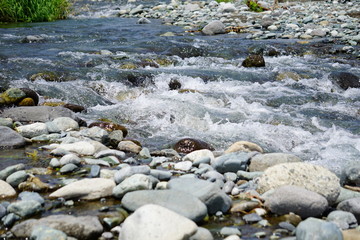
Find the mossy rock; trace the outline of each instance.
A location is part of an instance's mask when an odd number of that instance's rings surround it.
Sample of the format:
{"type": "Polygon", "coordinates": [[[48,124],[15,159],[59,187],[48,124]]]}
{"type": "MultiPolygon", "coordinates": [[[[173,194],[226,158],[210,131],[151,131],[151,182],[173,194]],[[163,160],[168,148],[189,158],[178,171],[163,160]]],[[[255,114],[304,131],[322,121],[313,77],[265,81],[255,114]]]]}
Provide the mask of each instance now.
{"type": "Polygon", "coordinates": [[[34,73],[31,77],[30,75],[30,81],[34,81],[42,79],[46,81],[54,82],[62,80],[60,76],[53,72],[43,72],[35,74],[34,73]]]}
{"type": "Polygon", "coordinates": [[[126,64],[122,64],[119,68],[123,69],[127,69],[131,70],[139,68],[140,67],[133,63],[124,63],[126,64]]]}
{"type": "Polygon", "coordinates": [[[37,104],[38,106],[39,100],[39,95],[34,90],[27,88],[20,88],[26,95],[27,98],[31,98],[34,102],[35,107],[37,104]]]}
{"type": "Polygon", "coordinates": [[[21,106],[35,106],[35,103],[33,99],[31,98],[25,98],[19,102],[18,105],[21,106]]]}
{"type": "Polygon", "coordinates": [[[263,56],[262,55],[258,55],[252,54],[254,55],[250,55],[242,62],[242,66],[245,67],[265,67],[265,61],[263,56]]]}
{"type": "Polygon", "coordinates": [[[277,82],[278,81],[282,81],[286,79],[291,79],[297,81],[299,81],[301,78],[302,77],[298,74],[294,72],[283,72],[279,73],[276,77],[277,82]]]}
{"type": "Polygon", "coordinates": [[[171,60],[164,58],[158,58],[156,59],[153,60],[159,65],[162,66],[168,66],[174,64],[175,62],[171,60]]]}
{"type": "Polygon", "coordinates": [[[18,88],[12,88],[8,89],[0,95],[0,98],[2,98],[4,103],[9,105],[14,104],[16,104],[24,98],[26,97],[26,93],[20,89],[18,88]]]}
{"type": "Polygon", "coordinates": [[[41,105],[43,106],[47,106],[54,107],[63,106],[67,103],[63,102],[45,102],[41,105]]]}

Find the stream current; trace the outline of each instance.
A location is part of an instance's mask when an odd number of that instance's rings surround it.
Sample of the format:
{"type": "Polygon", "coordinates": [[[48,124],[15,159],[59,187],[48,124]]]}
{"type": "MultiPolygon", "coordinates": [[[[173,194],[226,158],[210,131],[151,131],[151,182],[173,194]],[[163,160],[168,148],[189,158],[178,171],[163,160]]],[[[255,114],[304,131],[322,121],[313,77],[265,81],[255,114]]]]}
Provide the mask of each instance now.
{"type": "MultiPolygon", "coordinates": [[[[61,101],[85,106],[88,110],[79,117],[89,121],[105,118],[126,126],[129,130],[129,137],[137,140],[152,150],[170,147],[176,141],[185,137],[202,139],[221,151],[237,141],[244,140],[256,143],[267,152],[282,152],[293,153],[303,159],[329,168],[338,173],[349,164],[360,159],[360,89],[342,90],[329,79],[330,72],[343,71],[360,76],[360,65],[334,59],[309,55],[296,56],[285,50],[285,45],[292,45],[291,41],[276,40],[260,41],[247,40],[243,34],[207,36],[187,33],[180,27],[163,25],[160,20],[151,20],[152,24],[137,24],[137,19],[112,17],[114,7],[98,1],[95,13],[74,16],[68,19],[57,22],[2,25],[0,29],[0,83],[2,87],[27,87],[36,91],[42,96],[41,101],[61,101]],[[250,50],[263,49],[273,49],[280,54],[270,57],[265,54],[266,68],[245,68],[240,65],[250,50]],[[32,75],[41,72],[52,72],[60,76],[61,81],[29,80],[32,75]],[[278,73],[290,72],[299,76],[298,82],[289,77],[277,82],[278,73]],[[183,91],[169,90],[169,81],[180,81],[183,91]],[[40,36],[42,40],[25,44],[23,39],[30,35],[40,36]],[[160,36],[170,31],[174,36],[160,36]],[[101,17],[108,12],[109,17],[101,17]]],[[[4,168],[9,163],[0,164],[4,168]]]]}

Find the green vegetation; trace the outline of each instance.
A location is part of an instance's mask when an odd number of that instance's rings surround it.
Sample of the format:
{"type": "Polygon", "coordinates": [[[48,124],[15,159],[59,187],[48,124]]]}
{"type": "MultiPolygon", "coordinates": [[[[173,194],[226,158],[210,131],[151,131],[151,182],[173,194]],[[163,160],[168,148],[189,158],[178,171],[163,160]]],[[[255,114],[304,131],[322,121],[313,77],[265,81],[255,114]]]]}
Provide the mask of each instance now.
{"type": "Polygon", "coordinates": [[[53,21],[59,19],[65,19],[68,12],[69,6],[69,2],[66,0],[0,0],[0,22],[34,22],[53,21]]]}
{"type": "Polygon", "coordinates": [[[252,11],[257,12],[261,12],[265,10],[258,4],[256,0],[246,0],[246,4],[249,8],[252,11]]]}

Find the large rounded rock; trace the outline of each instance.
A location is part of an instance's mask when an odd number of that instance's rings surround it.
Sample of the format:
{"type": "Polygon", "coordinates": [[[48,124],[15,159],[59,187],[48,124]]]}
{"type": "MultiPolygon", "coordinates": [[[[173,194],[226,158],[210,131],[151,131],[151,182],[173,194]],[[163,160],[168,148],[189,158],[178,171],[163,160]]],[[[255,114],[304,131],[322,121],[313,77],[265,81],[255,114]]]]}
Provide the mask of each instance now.
{"type": "Polygon", "coordinates": [[[22,164],[18,164],[10,166],[0,171],[0,180],[4,180],[13,173],[18,171],[23,170],[25,169],[25,165],[21,163],[22,164]]]}
{"type": "Polygon", "coordinates": [[[320,166],[315,165],[308,163],[284,163],[273,166],[267,169],[264,173],[258,180],[258,187],[257,189],[259,193],[263,193],[269,190],[277,188],[284,185],[294,185],[306,188],[308,190],[318,193],[323,196],[327,199],[330,205],[335,202],[340,193],[340,187],[339,178],[335,174],[324,168],[320,166]]]}
{"type": "Polygon", "coordinates": [[[126,193],[139,190],[149,190],[153,188],[153,183],[151,177],[143,174],[134,174],[123,181],[113,189],[113,195],[117,198],[122,198],[126,193]]]}
{"type": "Polygon", "coordinates": [[[15,172],[10,175],[6,178],[6,182],[10,184],[13,187],[18,187],[19,184],[23,182],[27,179],[29,175],[24,170],[20,170],[20,171],[15,172]]]}
{"type": "Polygon", "coordinates": [[[198,139],[189,138],[185,138],[180,140],[174,145],[174,149],[179,153],[183,153],[187,154],[197,150],[205,149],[214,150],[212,146],[211,146],[207,143],[203,141],[198,139]]]}
{"type": "Polygon", "coordinates": [[[221,21],[217,20],[215,21],[213,21],[208,24],[202,29],[202,33],[206,34],[204,35],[209,35],[222,34],[226,32],[225,30],[225,26],[221,21]]]}
{"type": "Polygon", "coordinates": [[[58,129],[59,129],[63,131],[79,130],[79,126],[78,122],[73,119],[69,117],[59,117],[57,118],[56,118],[52,121],[58,129]]]}
{"type": "Polygon", "coordinates": [[[144,191],[139,191],[127,193],[122,200],[123,207],[131,211],[134,211],[140,207],[147,204],[154,204],[162,206],[171,210],[196,222],[199,222],[203,220],[207,213],[207,209],[204,203],[197,198],[190,194],[179,191],[171,190],[142,190],[144,191]]]}
{"type": "Polygon", "coordinates": [[[37,220],[33,219],[27,220],[18,224],[14,226],[11,230],[15,237],[20,238],[26,238],[30,237],[35,227],[42,225],[48,226],[50,228],[56,229],[63,232],[69,236],[73,237],[80,240],[96,239],[100,236],[103,231],[103,227],[97,217],[93,216],[82,216],[78,217],[67,215],[54,215],[46,217],[37,220]]]}
{"type": "Polygon", "coordinates": [[[292,212],[304,218],[311,217],[316,217],[321,216],[324,211],[328,208],[328,202],[324,197],[317,193],[307,190],[304,188],[296,186],[283,186],[273,190],[275,191],[265,198],[265,206],[272,212],[279,215],[283,215],[292,212]]]}
{"type": "Polygon", "coordinates": [[[343,89],[354,88],[360,88],[360,81],[359,77],[351,73],[345,72],[332,72],[329,76],[330,79],[343,89]]]}
{"type": "Polygon", "coordinates": [[[94,155],[99,152],[105,150],[109,149],[108,148],[102,144],[96,141],[80,141],[78,142],[66,144],[60,144],[56,149],[52,151],[52,153],[56,153],[56,151],[63,150],[74,153],[80,155],[86,155],[91,156],[89,155],[94,155]]]}
{"type": "Polygon", "coordinates": [[[281,163],[298,162],[302,162],[302,160],[298,157],[292,154],[280,153],[268,153],[266,154],[258,154],[251,158],[250,162],[249,169],[250,172],[263,171],[270,167],[281,163]]]}
{"type": "Polygon", "coordinates": [[[0,133],[1,131],[0,138],[0,149],[15,148],[20,148],[24,146],[25,146],[26,143],[24,137],[10,128],[4,126],[0,126],[0,133]]]}
{"type": "Polygon", "coordinates": [[[296,229],[296,239],[299,240],[343,240],[342,233],[340,229],[336,225],[336,224],[329,222],[327,222],[323,220],[310,217],[304,221],[299,224],[296,229]]]}
{"type": "Polygon", "coordinates": [[[224,193],[217,184],[207,181],[194,178],[176,178],[178,179],[173,179],[169,181],[167,185],[168,189],[180,191],[189,193],[198,198],[203,202],[204,202],[208,209],[208,214],[214,214],[219,211],[226,213],[230,209],[232,202],[231,198],[224,193]]]}
{"type": "Polygon", "coordinates": [[[115,187],[115,183],[112,179],[96,178],[90,179],[83,179],[69,184],[61,188],[49,195],[50,198],[80,199],[89,200],[98,199],[103,197],[107,197],[112,195],[113,188],[115,187]]]}
{"type": "Polygon", "coordinates": [[[166,208],[157,205],[149,204],[139,208],[131,215],[126,219],[123,225],[119,240],[137,240],[141,239],[154,240],[167,240],[171,239],[176,240],[187,239],[191,236],[196,233],[197,229],[197,225],[192,221],[166,208]]]}
{"type": "Polygon", "coordinates": [[[76,119],[75,113],[68,109],[61,107],[38,106],[33,106],[35,107],[21,107],[4,109],[2,113],[0,113],[0,117],[12,118],[14,121],[27,122],[46,122],[51,121],[58,117],[69,117],[75,119],[76,119]]]}
{"type": "Polygon", "coordinates": [[[354,198],[343,201],[338,204],[337,209],[340,210],[346,211],[352,213],[353,213],[359,223],[360,219],[360,197],[356,197],[358,198],[354,198]]]}
{"type": "Polygon", "coordinates": [[[15,190],[11,185],[6,182],[2,180],[0,180],[0,199],[5,198],[12,197],[16,195],[16,191],[15,190]]]}

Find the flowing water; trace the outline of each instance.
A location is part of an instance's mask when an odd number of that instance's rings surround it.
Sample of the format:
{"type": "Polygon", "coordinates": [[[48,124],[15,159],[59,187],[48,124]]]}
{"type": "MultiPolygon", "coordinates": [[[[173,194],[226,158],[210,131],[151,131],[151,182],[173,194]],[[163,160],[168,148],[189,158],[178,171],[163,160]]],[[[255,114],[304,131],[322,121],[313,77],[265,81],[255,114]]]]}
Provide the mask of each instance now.
{"type": "MultiPolygon", "coordinates": [[[[338,173],[349,164],[360,159],[360,89],[342,90],[331,82],[328,75],[334,71],[345,71],[360,76],[360,65],[350,61],[310,55],[296,56],[289,54],[293,42],[277,40],[263,42],[246,40],[244,35],[229,35],[207,36],[186,33],[182,28],[164,25],[158,20],[152,20],[151,24],[136,24],[137,20],[113,17],[115,7],[99,1],[95,6],[96,11],[84,12],[67,20],[44,23],[2,25],[0,29],[0,87],[27,87],[35,90],[42,96],[41,101],[62,101],[87,107],[87,111],[79,116],[89,121],[105,118],[128,127],[130,138],[139,140],[145,146],[152,150],[170,147],[176,141],[185,137],[198,138],[210,143],[220,152],[236,141],[245,140],[257,143],[267,152],[288,152],[299,156],[303,159],[329,168],[338,173]],[[245,68],[240,66],[249,49],[263,48],[276,50],[280,55],[265,58],[266,68],[245,68]],[[48,71],[59,75],[62,81],[29,80],[31,75],[48,71]],[[301,78],[297,81],[287,78],[278,82],[275,77],[282,72],[292,72],[301,78]],[[23,39],[30,35],[37,35],[44,39],[40,42],[24,43],[23,39]],[[181,83],[183,91],[169,90],[169,82],[176,80],[181,83]],[[175,36],[160,36],[171,31],[175,36]]],[[[24,162],[24,151],[2,151],[0,159],[1,168],[19,161],[24,162]]]]}

